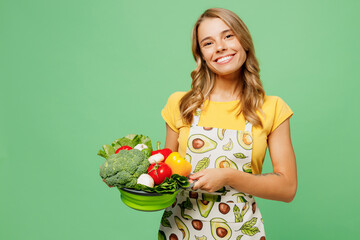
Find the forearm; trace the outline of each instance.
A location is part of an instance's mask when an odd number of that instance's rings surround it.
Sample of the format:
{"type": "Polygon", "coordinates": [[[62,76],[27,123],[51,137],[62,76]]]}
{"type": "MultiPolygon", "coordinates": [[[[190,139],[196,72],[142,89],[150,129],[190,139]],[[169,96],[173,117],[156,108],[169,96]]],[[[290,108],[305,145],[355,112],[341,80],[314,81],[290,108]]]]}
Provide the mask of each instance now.
{"type": "Polygon", "coordinates": [[[233,169],[229,169],[229,173],[227,175],[226,185],[228,185],[234,188],[239,191],[256,196],[261,198],[274,200],[287,202],[291,202],[295,195],[297,186],[296,179],[293,179],[293,177],[289,177],[279,172],[278,173],[274,172],[275,173],[262,174],[256,175],[247,173],[237,170],[233,169]]]}

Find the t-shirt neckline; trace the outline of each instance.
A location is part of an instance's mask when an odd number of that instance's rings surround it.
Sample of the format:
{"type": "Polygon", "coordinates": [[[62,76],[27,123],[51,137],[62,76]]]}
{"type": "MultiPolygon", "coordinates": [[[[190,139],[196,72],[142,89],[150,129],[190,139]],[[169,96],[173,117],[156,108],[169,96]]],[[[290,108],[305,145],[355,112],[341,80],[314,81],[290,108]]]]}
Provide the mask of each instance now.
{"type": "Polygon", "coordinates": [[[228,101],[224,102],[214,101],[206,99],[205,101],[209,102],[210,103],[220,104],[235,103],[240,101],[240,99],[236,100],[228,101]]]}

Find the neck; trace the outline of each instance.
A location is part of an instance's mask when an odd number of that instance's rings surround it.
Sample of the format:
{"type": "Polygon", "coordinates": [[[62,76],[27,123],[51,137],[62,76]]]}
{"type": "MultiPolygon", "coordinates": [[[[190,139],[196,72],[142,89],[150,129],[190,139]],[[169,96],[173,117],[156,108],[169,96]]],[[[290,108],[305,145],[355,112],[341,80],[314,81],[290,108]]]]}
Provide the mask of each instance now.
{"type": "Polygon", "coordinates": [[[237,100],[240,98],[241,86],[239,79],[234,77],[235,76],[219,76],[217,75],[215,79],[213,90],[211,92],[209,97],[211,101],[225,102],[230,101],[237,100]]]}

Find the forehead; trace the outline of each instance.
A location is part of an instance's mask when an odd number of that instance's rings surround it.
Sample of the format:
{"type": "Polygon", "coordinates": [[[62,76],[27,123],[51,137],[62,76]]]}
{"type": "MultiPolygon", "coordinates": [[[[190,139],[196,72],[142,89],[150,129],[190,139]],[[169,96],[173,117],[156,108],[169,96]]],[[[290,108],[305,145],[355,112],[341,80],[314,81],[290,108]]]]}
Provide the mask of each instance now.
{"type": "Polygon", "coordinates": [[[221,32],[227,29],[231,29],[230,30],[232,29],[227,25],[219,18],[205,18],[200,24],[198,28],[198,37],[199,41],[206,37],[214,37],[220,34],[221,34],[221,32]]]}

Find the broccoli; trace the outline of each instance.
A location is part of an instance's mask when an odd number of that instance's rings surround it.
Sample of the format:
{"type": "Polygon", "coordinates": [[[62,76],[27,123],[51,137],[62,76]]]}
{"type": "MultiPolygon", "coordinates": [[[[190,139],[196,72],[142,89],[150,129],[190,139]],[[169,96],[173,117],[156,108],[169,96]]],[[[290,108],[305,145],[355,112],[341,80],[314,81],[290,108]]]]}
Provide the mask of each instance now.
{"type": "Polygon", "coordinates": [[[109,186],[115,186],[121,188],[123,187],[132,188],[137,184],[137,179],[141,174],[146,173],[148,168],[150,164],[145,157],[144,153],[136,149],[129,150],[123,150],[116,154],[110,155],[100,168],[100,175],[109,186]]]}

